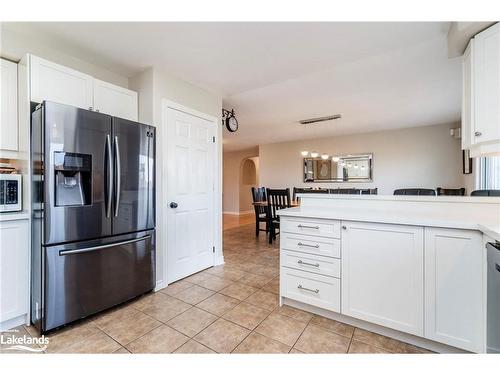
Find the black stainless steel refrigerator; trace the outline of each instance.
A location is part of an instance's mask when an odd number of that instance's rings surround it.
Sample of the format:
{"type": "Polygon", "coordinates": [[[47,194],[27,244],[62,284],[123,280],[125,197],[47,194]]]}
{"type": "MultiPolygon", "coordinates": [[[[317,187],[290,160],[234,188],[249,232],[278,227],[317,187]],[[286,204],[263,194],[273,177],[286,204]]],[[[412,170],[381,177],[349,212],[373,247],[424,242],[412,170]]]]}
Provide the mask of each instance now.
{"type": "Polygon", "coordinates": [[[32,173],[32,291],[31,320],[42,333],[98,312],[152,290],[155,284],[155,131],[153,127],[91,111],[51,102],[43,102],[32,114],[31,139],[32,173]]]}

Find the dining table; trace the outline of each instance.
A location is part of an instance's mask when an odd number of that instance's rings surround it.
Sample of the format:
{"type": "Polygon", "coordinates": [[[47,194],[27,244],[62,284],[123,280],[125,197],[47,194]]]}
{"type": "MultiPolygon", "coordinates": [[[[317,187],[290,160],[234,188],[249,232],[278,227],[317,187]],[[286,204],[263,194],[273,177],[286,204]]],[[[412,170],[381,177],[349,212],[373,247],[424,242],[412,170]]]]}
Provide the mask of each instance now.
{"type": "MultiPolygon", "coordinates": [[[[263,207],[267,207],[268,206],[268,202],[266,201],[257,201],[252,203],[255,206],[263,207]]],[[[300,206],[300,201],[298,200],[293,200],[291,201],[290,202],[290,207],[295,207],[300,206]]]]}

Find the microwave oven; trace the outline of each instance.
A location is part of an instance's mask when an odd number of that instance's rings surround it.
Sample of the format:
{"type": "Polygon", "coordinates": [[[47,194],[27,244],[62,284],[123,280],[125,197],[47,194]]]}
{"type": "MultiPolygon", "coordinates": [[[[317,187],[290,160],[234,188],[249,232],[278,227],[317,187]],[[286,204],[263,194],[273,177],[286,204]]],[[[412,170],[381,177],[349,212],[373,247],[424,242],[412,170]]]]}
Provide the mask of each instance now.
{"type": "Polygon", "coordinates": [[[22,189],[21,185],[22,177],[20,174],[0,174],[0,212],[22,211],[22,189]]]}

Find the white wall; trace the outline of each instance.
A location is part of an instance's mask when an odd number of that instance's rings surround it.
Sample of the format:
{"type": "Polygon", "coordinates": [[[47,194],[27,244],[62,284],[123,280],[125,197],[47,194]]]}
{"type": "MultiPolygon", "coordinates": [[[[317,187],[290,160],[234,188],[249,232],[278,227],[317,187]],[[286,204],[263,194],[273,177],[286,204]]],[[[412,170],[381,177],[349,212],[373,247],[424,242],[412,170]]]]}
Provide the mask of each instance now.
{"type": "Polygon", "coordinates": [[[0,56],[8,59],[17,62],[26,54],[29,53],[90,75],[98,79],[105,81],[127,88],[128,86],[128,78],[101,67],[89,61],[85,61],[77,58],[54,46],[10,30],[2,26],[0,36],[1,40],[0,47],[0,56]]]}
{"type": "MultiPolygon", "coordinates": [[[[157,280],[157,287],[164,287],[167,281],[166,268],[166,204],[163,198],[166,185],[166,177],[162,173],[162,167],[165,150],[165,145],[160,144],[166,130],[163,122],[162,103],[163,99],[174,102],[220,119],[222,107],[222,98],[218,95],[205,90],[180,79],[156,67],[151,67],[136,76],[130,78],[130,88],[139,92],[139,121],[147,123],[156,127],[157,150],[156,155],[156,202],[156,222],[157,280]]],[[[218,245],[216,245],[216,255],[222,260],[222,220],[220,216],[216,225],[218,229],[218,245]]],[[[217,126],[219,142],[219,161],[222,161],[222,127],[219,119],[217,126]]],[[[219,196],[216,204],[221,212],[222,206],[219,196]]],[[[221,191],[222,177],[220,177],[217,188],[221,191]]],[[[220,166],[220,176],[222,176],[222,166],[220,166]]]]}
{"type": "Polygon", "coordinates": [[[440,125],[342,136],[320,139],[259,145],[260,169],[260,184],[270,188],[311,186],[335,188],[337,187],[378,188],[378,194],[393,194],[394,189],[408,187],[421,187],[428,188],[445,187],[454,188],[464,186],[466,179],[462,173],[462,164],[460,142],[449,135],[449,128],[458,127],[457,123],[440,125]],[[301,150],[324,152],[331,154],[373,153],[373,183],[303,183],[301,150]]]}

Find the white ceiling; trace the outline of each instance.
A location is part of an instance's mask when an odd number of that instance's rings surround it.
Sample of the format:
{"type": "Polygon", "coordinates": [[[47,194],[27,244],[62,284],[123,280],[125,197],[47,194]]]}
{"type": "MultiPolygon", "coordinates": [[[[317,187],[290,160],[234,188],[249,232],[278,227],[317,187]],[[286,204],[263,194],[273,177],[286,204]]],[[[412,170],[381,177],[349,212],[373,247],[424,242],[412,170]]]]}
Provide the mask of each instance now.
{"type": "Polygon", "coordinates": [[[460,120],[461,71],[460,58],[448,59],[446,40],[449,23],[336,23],[20,23],[5,25],[10,29],[58,46],[67,53],[129,77],[150,66],[159,66],[188,81],[218,93],[224,98],[224,106],[230,109],[234,106],[241,129],[235,134],[224,133],[224,150],[234,150],[265,143],[396,128],[430,125],[460,120]],[[327,115],[342,113],[341,120],[305,127],[296,123],[300,119],[327,115]]]}

